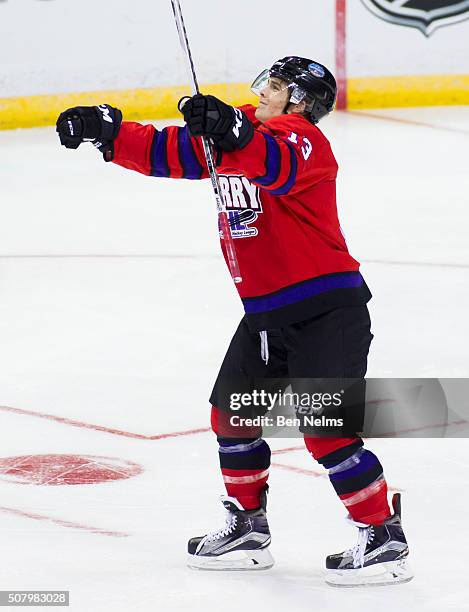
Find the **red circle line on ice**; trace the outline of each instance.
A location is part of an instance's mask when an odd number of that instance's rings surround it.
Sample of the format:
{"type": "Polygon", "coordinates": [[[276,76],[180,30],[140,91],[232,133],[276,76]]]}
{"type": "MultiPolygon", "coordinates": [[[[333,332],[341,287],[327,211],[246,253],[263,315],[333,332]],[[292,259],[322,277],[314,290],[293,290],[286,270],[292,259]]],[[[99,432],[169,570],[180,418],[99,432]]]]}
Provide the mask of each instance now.
{"type": "Polygon", "coordinates": [[[119,458],[87,455],[59,454],[42,454],[0,458],[0,479],[18,484],[27,484],[49,486],[95,484],[126,479],[142,474],[143,470],[141,466],[128,460],[119,458]]]}

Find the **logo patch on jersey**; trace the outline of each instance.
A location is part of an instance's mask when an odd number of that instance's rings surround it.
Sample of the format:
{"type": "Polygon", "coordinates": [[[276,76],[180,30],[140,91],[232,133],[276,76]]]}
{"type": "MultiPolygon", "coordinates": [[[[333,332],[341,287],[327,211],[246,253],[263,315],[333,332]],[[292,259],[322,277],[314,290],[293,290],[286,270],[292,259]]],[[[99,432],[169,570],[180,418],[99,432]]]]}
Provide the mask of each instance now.
{"type": "Polygon", "coordinates": [[[428,38],[434,31],[440,27],[457,23],[469,18],[469,0],[362,0],[363,5],[381,19],[398,25],[414,27],[420,30],[428,38]]]}
{"type": "Polygon", "coordinates": [[[256,221],[259,214],[263,212],[259,192],[259,188],[251,183],[246,177],[238,175],[220,175],[219,178],[222,195],[226,207],[231,233],[233,238],[243,238],[257,236],[258,232],[257,228],[249,226],[256,221]]]}

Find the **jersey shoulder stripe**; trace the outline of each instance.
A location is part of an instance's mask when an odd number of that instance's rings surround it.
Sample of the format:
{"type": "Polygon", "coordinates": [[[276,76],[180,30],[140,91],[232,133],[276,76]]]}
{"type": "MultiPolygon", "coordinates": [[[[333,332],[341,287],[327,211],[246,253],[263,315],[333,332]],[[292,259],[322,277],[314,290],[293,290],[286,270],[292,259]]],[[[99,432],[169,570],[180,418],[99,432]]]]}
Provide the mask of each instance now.
{"type": "Polygon", "coordinates": [[[298,165],[295,151],[291,145],[286,141],[275,137],[262,131],[259,131],[265,142],[265,165],[266,171],[263,176],[253,178],[252,182],[263,188],[268,190],[272,195],[287,195],[295,183],[297,177],[298,165]]]}
{"type": "Polygon", "coordinates": [[[263,176],[255,178],[254,180],[259,186],[267,187],[277,182],[280,174],[281,166],[281,153],[279,145],[275,139],[275,138],[268,134],[262,133],[266,143],[265,164],[266,172],[263,176]]]}
{"type": "Polygon", "coordinates": [[[288,148],[290,156],[290,173],[286,182],[286,183],[278,188],[270,191],[271,195],[287,195],[291,190],[295,184],[297,176],[298,164],[296,154],[292,146],[288,145],[288,148]]]}

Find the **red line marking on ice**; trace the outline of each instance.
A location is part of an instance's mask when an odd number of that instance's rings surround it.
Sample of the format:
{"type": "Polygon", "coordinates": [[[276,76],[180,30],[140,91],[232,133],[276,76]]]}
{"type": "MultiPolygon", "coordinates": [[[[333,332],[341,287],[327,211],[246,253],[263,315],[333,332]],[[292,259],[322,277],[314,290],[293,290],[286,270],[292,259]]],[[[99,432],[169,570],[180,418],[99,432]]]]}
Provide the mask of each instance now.
{"type": "Polygon", "coordinates": [[[299,474],[316,477],[327,477],[327,474],[323,473],[313,470],[285,464],[275,462],[271,462],[271,466],[274,467],[289,471],[292,471],[299,474]]]}
{"type": "MultiPolygon", "coordinates": [[[[135,439],[147,440],[152,441],[198,434],[211,431],[211,427],[204,427],[152,435],[145,435],[116,429],[94,424],[87,423],[76,420],[40,412],[0,405],[0,411],[46,419],[63,424],[81,428],[88,429],[135,439]]],[[[420,431],[427,429],[434,429],[441,428],[453,425],[463,425],[469,423],[467,420],[456,420],[438,424],[430,425],[421,427],[380,434],[374,434],[372,438],[394,437],[402,434],[420,431]]],[[[301,450],[304,446],[296,446],[283,449],[279,449],[272,452],[272,454],[281,454],[301,450]]],[[[372,403],[381,403],[388,400],[384,399],[372,403]]]]}
{"type": "Polygon", "coordinates": [[[301,450],[307,451],[306,450],[305,444],[300,446],[288,447],[288,448],[273,450],[271,454],[273,455],[289,453],[289,452],[293,452],[301,450]]]}
{"type": "Polygon", "coordinates": [[[111,531],[61,519],[57,519],[46,515],[43,515],[15,508],[0,506],[0,512],[3,512],[26,518],[53,523],[63,527],[86,531],[100,535],[115,537],[127,537],[131,535],[125,532],[111,531]]]}
{"type": "Polygon", "coordinates": [[[150,440],[159,440],[169,438],[191,435],[208,432],[211,428],[198,428],[182,431],[171,432],[153,435],[147,435],[129,432],[98,425],[92,424],[54,415],[28,410],[6,406],[0,406],[0,411],[41,418],[80,428],[88,429],[135,439],[150,440]]]}
{"type": "Polygon", "coordinates": [[[207,427],[203,428],[198,428],[190,430],[183,431],[177,432],[172,432],[150,436],[146,439],[153,440],[158,440],[168,438],[179,437],[181,436],[192,435],[200,433],[205,433],[211,431],[211,427],[207,427]]]}

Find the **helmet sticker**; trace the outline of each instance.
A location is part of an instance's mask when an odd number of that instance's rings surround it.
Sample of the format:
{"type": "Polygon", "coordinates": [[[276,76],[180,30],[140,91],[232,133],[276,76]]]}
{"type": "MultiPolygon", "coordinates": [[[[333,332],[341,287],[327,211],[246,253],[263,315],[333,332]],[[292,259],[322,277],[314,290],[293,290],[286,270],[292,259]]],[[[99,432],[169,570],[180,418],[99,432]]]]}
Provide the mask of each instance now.
{"type": "Polygon", "coordinates": [[[323,78],[325,76],[325,72],[324,68],[320,65],[316,63],[313,62],[309,64],[308,68],[311,73],[315,76],[319,78],[323,78]]]}

